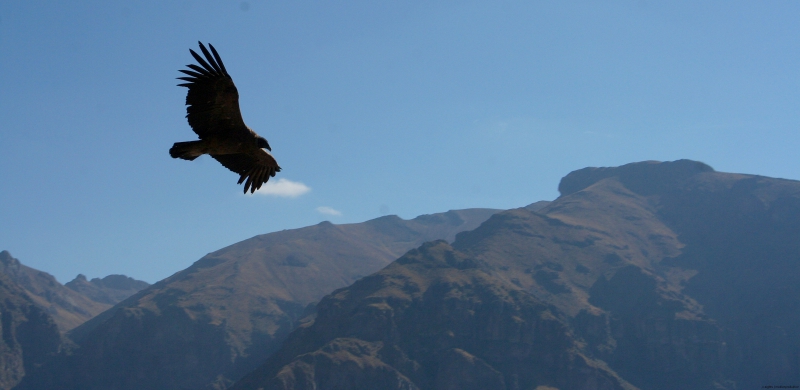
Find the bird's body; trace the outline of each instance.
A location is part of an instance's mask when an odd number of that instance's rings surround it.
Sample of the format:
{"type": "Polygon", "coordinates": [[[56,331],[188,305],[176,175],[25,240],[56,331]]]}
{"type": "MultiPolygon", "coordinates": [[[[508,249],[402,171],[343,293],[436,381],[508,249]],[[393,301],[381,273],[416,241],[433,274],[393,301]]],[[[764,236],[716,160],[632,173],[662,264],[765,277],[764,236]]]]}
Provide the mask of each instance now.
{"type": "Polygon", "coordinates": [[[257,190],[281,169],[275,160],[264,148],[272,150],[266,140],[244,124],[238,105],[238,92],[214,47],[210,45],[211,53],[200,43],[201,50],[205,56],[205,60],[192,50],[189,51],[201,66],[191,64],[186,66],[192,70],[179,70],[190,77],[179,77],[188,83],[178,84],[189,88],[186,101],[188,122],[200,139],[200,141],[176,142],[170,150],[170,155],[174,158],[193,160],[203,154],[208,154],[227,168],[240,175],[239,185],[244,182],[244,192],[257,190]]]}
{"type": "Polygon", "coordinates": [[[211,136],[201,140],[175,143],[170,152],[173,157],[191,160],[203,154],[218,155],[240,154],[249,150],[257,153],[260,149],[254,141],[258,135],[252,131],[253,137],[235,137],[211,136]]]}

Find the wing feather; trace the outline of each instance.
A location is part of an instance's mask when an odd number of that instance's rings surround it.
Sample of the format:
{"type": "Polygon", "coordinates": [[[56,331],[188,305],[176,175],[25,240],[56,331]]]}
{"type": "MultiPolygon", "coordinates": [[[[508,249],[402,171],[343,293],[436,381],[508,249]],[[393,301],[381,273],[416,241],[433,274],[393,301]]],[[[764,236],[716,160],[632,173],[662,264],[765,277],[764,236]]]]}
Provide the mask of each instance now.
{"type": "Polygon", "coordinates": [[[221,58],[213,46],[209,42],[209,47],[212,53],[218,64],[221,68],[222,73],[227,74],[227,72],[221,58]]]}
{"type": "Polygon", "coordinates": [[[243,121],[238,102],[238,92],[234,83],[222,64],[217,51],[212,49],[213,55],[207,50],[203,44],[199,43],[201,52],[205,55],[205,59],[190,48],[190,52],[200,65],[190,64],[186,66],[192,70],[181,70],[181,72],[192,77],[183,77],[177,78],[187,82],[178,85],[189,88],[186,99],[188,122],[197,135],[202,139],[223,135],[238,138],[245,138],[250,137],[249,131],[243,121]]]}
{"type": "Polygon", "coordinates": [[[194,70],[205,77],[214,77],[215,75],[210,72],[206,69],[196,65],[192,64],[185,65],[194,70]]]}
{"type": "Polygon", "coordinates": [[[202,45],[200,45],[201,50],[203,53],[208,62],[218,74],[222,74],[223,73],[219,66],[216,62],[215,60],[206,48],[202,45]]]}
{"type": "MultiPolygon", "coordinates": [[[[204,68],[210,73],[215,73],[215,69],[212,67],[201,57],[194,51],[190,49],[191,54],[201,65],[204,68]]],[[[205,48],[204,47],[201,42],[197,42],[199,43],[201,48],[205,48]]]]}
{"type": "Polygon", "coordinates": [[[196,78],[204,78],[205,76],[199,73],[187,70],[180,69],[179,71],[189,76],[196,78]]]}
{"type": "Polygon", "coordinates": [[[245,183],[244,184],[244,193],[247,193],[248,189],[250,188],[253,177],[249,175],[245,183]]]}
{"type": "Polygon", "coordinates": [[[210,155],[228,169],[241,175],[237,184],[244,182],[244,192],[247,194],[248,190],[252,193],[259,188],[278,172],[281,170],[276,161],[271,155],[262,149],[258,149],[256,152],[248,153],[218,155],[212,154],[210,155]]]}

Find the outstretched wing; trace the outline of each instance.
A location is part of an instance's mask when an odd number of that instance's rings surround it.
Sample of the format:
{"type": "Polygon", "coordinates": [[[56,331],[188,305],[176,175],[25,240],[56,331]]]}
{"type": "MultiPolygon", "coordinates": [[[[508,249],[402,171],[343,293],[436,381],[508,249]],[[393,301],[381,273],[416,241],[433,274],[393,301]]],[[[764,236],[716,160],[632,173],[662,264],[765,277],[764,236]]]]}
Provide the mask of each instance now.
{"type": "Polygon", "coordinates": [[[270,154],[260,148],[256,151],[251,153],[230,154],[220,155],[211,154],[211,156],[227,168],[232,171],[239,174],[240,178],[237,184],[244,182],[244,193],[247,193],[249,188],[251,193],[258,189],[272,177],[281,170],[276,161],[270,154]]]}
{"type": "Polygon", "coordinates": [[[179,85],[188,88],[186,101],[188,122],[197,135],[202,139],[212,136],[222,134],[233,136],[247,136],[247,134],[236,134],[247,131],[241,115],[238,100],[238,92],[230,76],[227,72],[217,51],[209,44],[211,54],[202,43],[198,42],[206,60],[190,49],[192,55],[200,65],[190,64],[186,66],[192,70],[178,70],[190,77],[178,77],[187,82],[179,85]]]}

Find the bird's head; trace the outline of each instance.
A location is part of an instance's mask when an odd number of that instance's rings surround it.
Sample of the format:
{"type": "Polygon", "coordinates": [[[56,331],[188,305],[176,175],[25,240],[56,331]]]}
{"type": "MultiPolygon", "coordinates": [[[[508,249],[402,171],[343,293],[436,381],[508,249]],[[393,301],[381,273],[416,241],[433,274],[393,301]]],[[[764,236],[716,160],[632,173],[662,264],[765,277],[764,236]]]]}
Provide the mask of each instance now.
{"type": "Polygon", "coordinates": [[[259,136],[257,139],[257,146],[260,148],[265,148],[270,151],[271,151],[271,148],[268,142],[265,138],[259,136]]]}

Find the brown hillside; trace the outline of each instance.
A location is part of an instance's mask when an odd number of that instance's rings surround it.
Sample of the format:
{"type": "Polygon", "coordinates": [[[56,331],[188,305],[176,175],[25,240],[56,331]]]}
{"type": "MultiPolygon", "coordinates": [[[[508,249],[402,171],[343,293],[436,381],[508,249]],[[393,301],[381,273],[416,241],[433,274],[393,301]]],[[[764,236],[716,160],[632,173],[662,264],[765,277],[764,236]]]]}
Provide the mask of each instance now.
{"type": "Polygon", "coordinates": [[[232,390],[257,389],[457,389],[558,388],[581,389],[623,389],[631,387],[600,362],[584,356],[568,328],[545,304],[514,285],[495,278],[483,270],[480,261],[455,251],[443,240],[425,244],[402,257],[383,270],[327,297],[319,304],[316,320],[297,329],[278,352],[263,366],[236,384],[232,390]]]}
{"type": "Polygon", "coordinates": [[[111,307],[112,305],[95,301],[80,293],[72,290],[59,283],[52,275],[26,266],[5,250],[0,253],[0,272],[6,275],[25,290],[30,299],[52,316],[61,331],[66,332],[74,328],[100,313],[111,307]]]}
{"type": "Polygon", "coordinates": [[[74,330],[70,335],[81,347],[74,355],[59,357],[23,383],[20,388],[43,388],[57,384],[66,388],[95,389],[127,389],[224,388],[265,360],[291,330],[308,305],[334,290],[381,269],[406,251],[430,240],[454,237],[457,232],[474,228],[498,210],[472,209],[422,216],[408,221],[391,215],[359,224],[335,225],[327,222],[301,229],[289,230],[257,236],[209,254],[188,268],[140,292],[108,311],[74,330]]]}
{"type": "Polygon", "coordinates": [[[380,272],[326,298],[319,304],[319,317],[309,317],[276,354],[234,388],[323,388],[343,383],[360,389],[392,382],[400,388],[454,388],[481,383],[484,388],[513,389],[544,385],[560,389],[597,388],[604,378],[620,378],[616,385],[652,389],[740,389],[780,383],[800,383],[800,286],[796,283],[800,270],[800,182],[755,176],[715,172],[705,164],[683,160],[663,163],[645,161],[616,168],[588,168],[568,174],[559,185],[562,196],[537,212],[522,208],[496,214],[478,228],[458,235],[450,250],[442,246],[438,256],[429,253],[441,244],[420,247],[436,276],[412,269],[411,253],[380,272]],[[511,291],[544,306],[575,344],[532,344],[520,353],[521,334],[509,331],[512,322],[523,329],[537,323],[534,317],[520,315],[521,300],[509,306],[511,291]],[[561,382],[556,374],[528,377],[523,387],[520,366],[535,373],[541,364],[527,358],[549,355],[548,362],[560,361],[553,356],[582,356],[596,368],[592,385],[561,382]],[[494,291],[489,300],[475,291],[494,291]],[[505,339],[502,348],[492,342],[505,339]],[[450,334],[459,342],[445,341],[450,334]],[[488,329],[480,321],[490,321],[488,329]]]}

